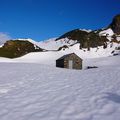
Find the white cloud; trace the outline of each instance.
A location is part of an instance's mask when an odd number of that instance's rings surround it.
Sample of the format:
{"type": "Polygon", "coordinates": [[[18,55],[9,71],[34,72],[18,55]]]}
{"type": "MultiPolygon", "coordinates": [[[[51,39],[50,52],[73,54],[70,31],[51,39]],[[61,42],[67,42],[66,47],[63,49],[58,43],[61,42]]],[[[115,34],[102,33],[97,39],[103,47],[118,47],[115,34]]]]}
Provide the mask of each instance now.
{"type": "Polygon", "coordinates": [[[4,43],[8,40],[13,39],[6,33],[0,32],[0,45],[4,43]]]}

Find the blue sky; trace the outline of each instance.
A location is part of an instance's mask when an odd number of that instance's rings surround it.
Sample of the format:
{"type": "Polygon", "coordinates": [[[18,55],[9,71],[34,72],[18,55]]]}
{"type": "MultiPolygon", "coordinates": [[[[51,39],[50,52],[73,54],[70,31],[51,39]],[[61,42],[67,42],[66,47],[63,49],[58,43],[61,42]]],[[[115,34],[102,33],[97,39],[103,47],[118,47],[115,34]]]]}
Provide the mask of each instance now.
{"type": "Polygon", "coordinates": [[[120,0],[0,0],[0,32],[5,33],[7,34],[13,38],[31,38],[38,41],[60,36],[64,33],[73,29],[79,28],[84,29],[82,28],[89,29],[97,29],[105,27],[112,21],[113,16],[120,13],[120,0]]]}

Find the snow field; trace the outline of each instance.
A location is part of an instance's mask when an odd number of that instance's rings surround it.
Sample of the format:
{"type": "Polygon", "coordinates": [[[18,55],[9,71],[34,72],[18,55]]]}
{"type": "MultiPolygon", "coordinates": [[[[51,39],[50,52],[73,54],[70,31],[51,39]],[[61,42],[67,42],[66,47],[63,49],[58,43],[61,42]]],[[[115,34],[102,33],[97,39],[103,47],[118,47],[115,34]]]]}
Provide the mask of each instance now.
{"type": "MultiPolygon", "coordinates": [[[[9,120],[7,119],[16,120],[57,120],[114,120],[112,119],[119,120],[120,118],[119,114],[120,112],[120,72],[120,68],[118,64],[110,65],[112,60],[114,64],[118,60],[120,59],[119,55],[114,57],[110,57],[109,59],[103,58],[99,61],[99,59],[96,59],[96,63],[99,68],[87,70],[70,70],[57,68],[47,65],[27,63],[0,63],[0,74],[1,72],[0,81],[0,120],[9,120]],[[107,60],[109,64],[105,64],[107,60]]],[[[91,61],[87,61],[88,63],[91,61]]]]}

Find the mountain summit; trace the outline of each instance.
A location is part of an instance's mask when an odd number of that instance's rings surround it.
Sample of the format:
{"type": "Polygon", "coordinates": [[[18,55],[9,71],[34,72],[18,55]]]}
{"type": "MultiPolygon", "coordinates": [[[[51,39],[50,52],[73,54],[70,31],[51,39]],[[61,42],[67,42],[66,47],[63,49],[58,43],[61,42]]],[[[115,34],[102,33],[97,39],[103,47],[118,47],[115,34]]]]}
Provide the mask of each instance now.
{"type": "Polygon", "coordinates": [[[96,47],[103,46],[103,48],[107,48],[108,44],[113,43],[111,42],[116,42],[118,43],[120,38],[118,37],[120,34],[120,15],[116,15],[113,19],[112,23],[106,28],[97,30],[89,31],[91,30],[80,29],[76,29],[68,32],[62,35],[56,39],[56,41],[60,41],[59,40],[67,38],[67,39],[72,40],[76,40],[78,44],[79,42],[80,44],[80,49],[87,48],[89,50],[91,49],[89,48],[94,48],[96,47]]]}
{"type": "Polygon", "coordinates": [[[114,32],[115,33],[118,35],[120,34],[120,14],[118,15],[116,15],[113,19],[112,24],[111,22],[110,26],[114,32]]]}

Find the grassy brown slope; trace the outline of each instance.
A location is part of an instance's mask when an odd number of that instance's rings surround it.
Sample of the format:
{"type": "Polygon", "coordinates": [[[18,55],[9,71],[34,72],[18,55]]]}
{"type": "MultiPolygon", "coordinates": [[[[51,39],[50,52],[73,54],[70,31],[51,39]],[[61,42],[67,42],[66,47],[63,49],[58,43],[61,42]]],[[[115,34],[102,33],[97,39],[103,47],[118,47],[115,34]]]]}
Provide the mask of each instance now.
{"type": "Polygon", "coordinates": [[[43,49],[42,49],[37,46],[36,47],[35,49],[34,44],[30,43],[29,41],[15,40],[9,40],[11,41],[7,41],[4,45],[4,46],[0,48],[0,57],[14,58],[22,56],[28,53],[33,52],[43,51],[43,49]]]}

